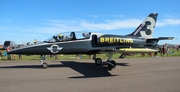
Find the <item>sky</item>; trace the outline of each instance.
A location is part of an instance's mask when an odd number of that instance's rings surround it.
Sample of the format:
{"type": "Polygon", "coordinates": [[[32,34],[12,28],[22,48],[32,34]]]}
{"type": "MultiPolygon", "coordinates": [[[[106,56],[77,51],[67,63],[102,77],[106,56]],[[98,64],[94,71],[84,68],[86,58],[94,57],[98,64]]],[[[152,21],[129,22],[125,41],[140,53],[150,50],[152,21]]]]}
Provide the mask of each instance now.
{"type": "Polygon", "coordinates": [[[79,31],[89,32],[93,32],[107,34],[112,34],[125,35],[130,33],[134,31],[137,27],[149,14],[154,12],[158,13],[157,23],[154,32],[153,37],[176,37],[172,40],[168,41],[160,41],[159,44],[169,43],[172,44],[180,44],[180,0],[0,0],[0,44],[3,45],[5,41],[13,41],[17,44],[27,43],[28,42],[33,42],[35,38],[39,41],[44,41],[56,34],[64,32],[79,31]]]}

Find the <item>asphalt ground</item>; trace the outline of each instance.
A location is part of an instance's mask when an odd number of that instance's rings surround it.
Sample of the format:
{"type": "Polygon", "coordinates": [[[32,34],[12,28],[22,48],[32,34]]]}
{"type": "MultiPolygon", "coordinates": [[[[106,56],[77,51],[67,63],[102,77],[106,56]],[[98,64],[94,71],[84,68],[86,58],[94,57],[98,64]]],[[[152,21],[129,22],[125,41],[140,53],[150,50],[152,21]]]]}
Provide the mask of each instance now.
{"type": "Polygon", "coordinates": [[[103,65],[99,67],[95,65],[93,60],[58,60],[46,61],[49,65],[48,69],[41,69],[39,61],[0,61],[0,92],[180,92],[180,57],[160,57],[158,58],[146,58],[120,59],[116,59],[117,64],[116,68],[112,70],[108,70],[107,65],[103,65]]]}

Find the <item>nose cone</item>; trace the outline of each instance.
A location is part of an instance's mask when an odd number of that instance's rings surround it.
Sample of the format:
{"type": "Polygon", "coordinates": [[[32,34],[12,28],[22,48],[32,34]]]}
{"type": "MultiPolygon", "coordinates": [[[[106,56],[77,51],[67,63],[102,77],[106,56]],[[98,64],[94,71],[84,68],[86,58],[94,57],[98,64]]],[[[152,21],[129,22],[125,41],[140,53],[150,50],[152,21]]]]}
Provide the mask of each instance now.
{"type": "Polygon", "coordinates": [[[26,50],[28,49],[22,48],[17,48],[12,50],[6,53],[11,54],[26,54],[28,52],[26,50]]]}
{"type": "Polygon", "coordinates": [[[47,50],[46,45],[45,47],[43,43],[38,43],[40,44],[36,44],[25,46],[11,50],[12,51],[6,52],[9,54],[27,54],[25,55],[30,54],[39,54],[48,53],[46,52],[47,50]]]}
{"type": "Polygon", "coordinates": [[[32,50],[32,47],[24,46],[26,47],[22,47],[14,49],[6,53],[11,54],[27,54],[31,52],[30,49],[32,50]]]}

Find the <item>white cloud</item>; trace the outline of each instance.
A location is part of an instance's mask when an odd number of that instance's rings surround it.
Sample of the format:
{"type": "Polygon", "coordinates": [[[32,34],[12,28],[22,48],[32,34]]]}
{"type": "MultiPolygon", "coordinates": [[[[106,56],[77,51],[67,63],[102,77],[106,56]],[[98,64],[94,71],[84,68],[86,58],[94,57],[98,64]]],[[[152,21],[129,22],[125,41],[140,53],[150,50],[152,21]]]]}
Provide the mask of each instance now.
{"type": "MultiPolygon", "coordinates": [[[[60,20],[52,20],[48,22],[46,27],[43,27],[35,28],[36,32],[55,33],[70,31],[96,31],[111,30],[115,30],[129,28],[134,28],[138,27],[140,23],[142,23],[143,20],[141,19],[126,19],[122,20],[106,20],[102,22],[98,23],[86,20],[70,20],[66,21],[60,20]]],[[[157,25],[155,26],[159,27],[172,26],[180,25],[180,19],[165,19],[161,20],[157,20],[157,25]]]]}
{"type": "Polygon", "coordinates": [[[165,18],[176,19],[178,19],[180,15],[180,14],[176,14],[174,15],[164,15],[165,18]]]}
{"type": "MultiPolygon", "coordinates": [[[[40,39],[40,38],[44,39],[46,39],[48,35],[49,36],[59,33],[65,32],[76,31],[100,31],[113,30],[117,30],[130,28],[134,28],[134,29],[139,26],[139,24],[145,19],[140,19],[133,18],[129,19],[124,19],[110,20],[106,20],[98,22],[96,22],[88,20],[48,20],[41,25],[40,26],[36,26],[30,25],[30,27],[22,26],[24,27],[16,26],[0,26],[1,32],[1,33],[4,37],[5,40],[7,40],[7,37],[19,37],[20,36],[24,38],[26,37],[26,39],[21,39],[24,40],[25,40],[29,38],[29,40],[36,38],[40,39]],[[30,36],[25,36],[28,35],[30,36]],[[45,38],[44,36],[45,34],[45,38]],[[37,37],[41,37],[39,38],[37,37]]],[[[171,16],[171,17],[166,18],[159,20],[161,19],[157,19],[157,22],[156,27],[163,27],[176,26],[180,26],[180,18],[171,16]]],[[[11,38],[13,39],[15,38],[11,38]]]]}
{"type": "Polygon", "coordinates": [[[126,20],[107,20],[100,23],[97,23],[85,20],[70,20],[66,21],[58,20],[48,20],[46,24],[45,25],[41,27],[37,27],[32,29],[28,29],[25,31],[32,31],[42,33],[53,33],[51,34],[57,33],[69,31],[97,31],[110,30],[114,30],[126,28],[133,28],[138,26],[142,21],[143,20],[137,19],[128,19],[126,20]]]}
{"type": "Polygon", "coordinates": [[[180,25],[180,19],[172,19],[168,18],[170,19],[165,19],[158,21],[157,22],[157,26],[161,27],[168,26],[173,26],[180,25]]]}
{"type": "MultiPolygon", "coordinates": [[[[134,28],[138,27],[141,22],[142,24],[143,19],[138,19],[133,18],[133,19],[115,20],[105,20],[101,22],[95,22],[87,20],[50,20],[46,21],[43,25],[39,26],[35,26],[30,28],[21,28],[17,27],[13,29],[11,28],[1,26],[0,28],[6,30],[18,30],[22,32],[37,33],[42,33],[55,34],[63,32],[76,31],[99,31],[110,30],[114,30],[130,28],[134,28]]],[[[157,20],[157,25],[155,26],[159,27],[172,26],[180,25],[180,19],[176,18],[168,18],[161,20],[157,20]]]]}
{"type": "Polygon", "coordinates": [[[138,26],[139,23],[140,25],[141,21],[142,20],[134,19],[129,19],[127,20],[108,20],[103,23],[96,23],[92,22],[84,21],[80,23],[81,27],[83,27],[85,30],[85,28],[89,30],[113,30],[127,28],[132,28],[138,26]]]}
{"type": "Polygon", "coordinates": [[[85,16],[97,18],[99,16],[94,14],[93,14],[91,15],[87,15],[85,16]]]}
{"type": "Polygon", "coordinates": [[[121,14],[119,15],[109,15],[116,18],[125,18],[125,15],[121,14]]]}

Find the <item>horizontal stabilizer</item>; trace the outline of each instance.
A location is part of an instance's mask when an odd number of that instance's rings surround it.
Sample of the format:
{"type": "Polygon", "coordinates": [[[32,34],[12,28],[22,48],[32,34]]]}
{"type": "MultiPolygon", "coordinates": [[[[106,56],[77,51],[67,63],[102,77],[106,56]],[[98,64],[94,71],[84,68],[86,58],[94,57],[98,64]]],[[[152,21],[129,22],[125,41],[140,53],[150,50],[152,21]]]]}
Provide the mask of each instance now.
{"type": "Polygon", "coordinates": [[[171,40],[175,37],[159,37],[157,38],[149,38],[146,40],[171,40]]]}

